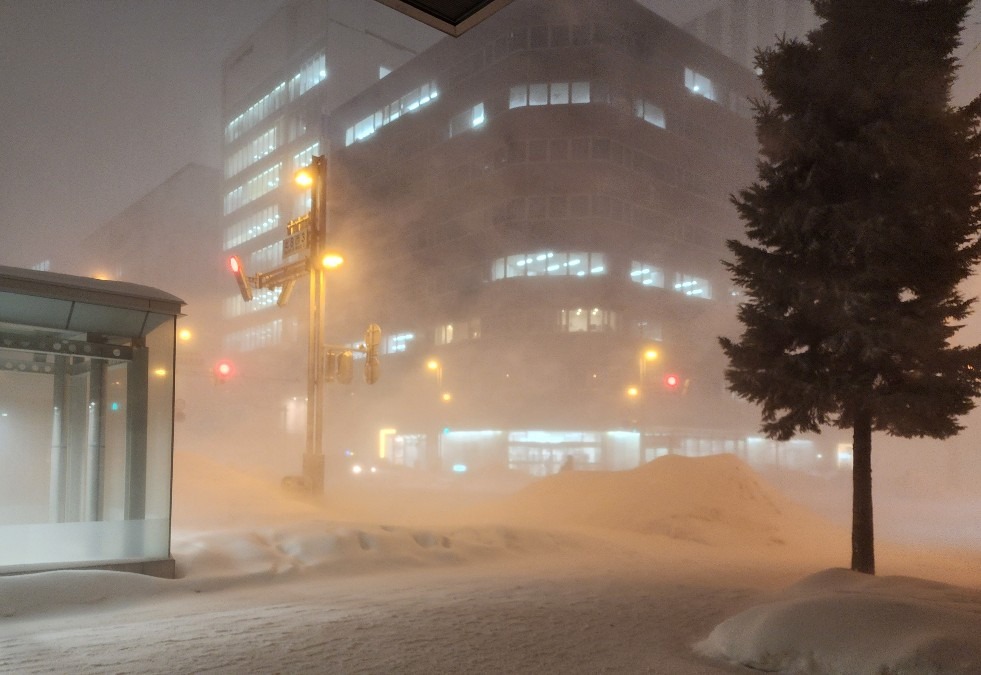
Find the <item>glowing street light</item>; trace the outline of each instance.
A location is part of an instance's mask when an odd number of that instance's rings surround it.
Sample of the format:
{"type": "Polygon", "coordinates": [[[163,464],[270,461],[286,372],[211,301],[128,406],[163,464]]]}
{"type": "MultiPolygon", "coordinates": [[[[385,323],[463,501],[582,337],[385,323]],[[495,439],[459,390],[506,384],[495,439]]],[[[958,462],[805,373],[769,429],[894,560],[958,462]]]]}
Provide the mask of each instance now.
{"type": "Polygon", "coordinates": [[[629,386],[626,390],[626,395],[631,398],[635,398],[638,397],[640,392],[638,387],[634,386],[629,386]]]}
{"type": "Polygon", "coordinates": [[[311,166],[300,169],[294,176],[294,180],[295,184],[303,188],[309,188],[313,186],[316,180],[317,174],[316,170],[311,166]]]}
{"type": "Polygon", "coordinates": [[[339,254],[335,252],[327,252],[322,256],[321,263],[324,268],[329,269],[334,269],[343,264],[344,258],[339,254]]]}
{"type": "Polygon", "coordinates": [[[443,371],[441,362],[434,358],[428,360],[426,364],[426,368],[435,374],[437,387],[442,387],[442,381],[443,371]]]}

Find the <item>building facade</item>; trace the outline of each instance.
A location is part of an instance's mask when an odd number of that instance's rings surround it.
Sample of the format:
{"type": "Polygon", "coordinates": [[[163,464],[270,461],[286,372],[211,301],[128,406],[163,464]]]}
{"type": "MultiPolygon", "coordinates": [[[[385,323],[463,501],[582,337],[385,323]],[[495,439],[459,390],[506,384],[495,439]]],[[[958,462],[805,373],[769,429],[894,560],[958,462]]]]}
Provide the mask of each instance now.
{"type": "Polygon", "coordinates": [[[328,335],[338,344],[356,344],[362,325],[378,322],[384,331],[381,381],[371,387],[333,387],[328,407],[328,434],[335,462],[346,456],[437,470],[517,470],[544,476],[570,461],[581,468],[626,469],[666,453],[699,454],[734,452],[757,464],[822,462],[810,441],[801,453],[754,438],[758,412],[726,393],[717,335],[735,332],[733,291],[722,264],[725,239],[740,236],[741,226],[727,196],[753,179],[756,145],[748,98],[758,92],[754,74],[632,0],[525,1],[513,3],[458,39],[443,40],[326,117],[330,243],[349,261],[328,283],[328,335]]]}
{"type": "MultiPolygon", "coordinates": [[[[326,150],[322,137],[323,121],[331,110],[381,79],[437,40],[443,34],[373,0],[290,0],[223,62],[223,125],[222,238],[219,249],[224,257],[239,255],[249,275],[274,269],[283,263],[282,244],[288,222],[310,211],[310,196],[293,186],[294,173],[326,150]]],[[[257,289],[253,301],[244,302],[227,273],[221,307],[223,356],[235,362],[236,375],[226,383],[224,407],[238,422],[226,430],[233,438],[255,444],[258,437],[277,447],[304,443],[307,288],[301,281],[287,307],[277,307],[278,291],[257,289]]]]}

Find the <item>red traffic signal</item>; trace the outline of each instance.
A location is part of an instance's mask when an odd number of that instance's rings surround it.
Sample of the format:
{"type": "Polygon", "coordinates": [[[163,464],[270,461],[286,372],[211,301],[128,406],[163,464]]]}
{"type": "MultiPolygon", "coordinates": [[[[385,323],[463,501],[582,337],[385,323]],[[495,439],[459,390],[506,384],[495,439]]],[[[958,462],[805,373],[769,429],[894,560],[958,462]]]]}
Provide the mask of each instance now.
{"type": "Polygon", "coordinates": [[[236,371],[234,365],[230,360],[224,359],[216,363],[213,369],[214,375],[218,383],[224,383],[234,376],[236,371]]]}
{"type": "Polygon", "coordinates": [[[245,273],[244,266],[240,258],[236,255],[229,256],[228,265],[230,270],[234,275],[243,299],[247,302],[252,300],[253,296],[251,287],[248,279],[245,273]]]}
{"type": "Polygon", "coordinates": [[[669,391],[677,391],[681,384],[681,378],[676,374],[669,374],[664,375],[663,384],[665,388],[669,391]]]}

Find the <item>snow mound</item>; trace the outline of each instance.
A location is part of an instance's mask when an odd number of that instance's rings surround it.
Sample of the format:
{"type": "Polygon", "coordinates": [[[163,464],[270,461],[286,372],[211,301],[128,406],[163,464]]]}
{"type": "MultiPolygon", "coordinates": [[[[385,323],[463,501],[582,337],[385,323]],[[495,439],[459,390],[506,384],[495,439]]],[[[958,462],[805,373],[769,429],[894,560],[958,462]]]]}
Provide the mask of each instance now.
{"type": "Polygon", "coordinates": [[[529,486],[490,508],[474,512],[484,518],[497,514],[507,520],[544,525],[583,526],[665,536],[675,539],[714,545],[779,545],[840,534],[830,524],[769,486],[746,464],[733,454],[700,457],[664,456],[630,471],[575,471],[558,473],[529,486]]]}
{"type": "Polygon", "coordinates": [[[975,675],[981,672],[981,591],[906,577],[875,577],[835,568],[811,576],[786,591],[780,599],[746,610],[718,625],[705,640],[694,647],[702,655],[739,664],[761,671],[786,673],[876,675],[881,673],[975,675]]]}
{"type": "Polygon", "coordinates": [[[371,526],[329,522],[304,522],[271,528],[176,535],[173,549],[178,565],[178,577],[214,587],[251,578],[261,579],[316,570],[346,573],[389,570],[426,566],[485,562],[498,559],[503,555],[531,552],[553,552],[574,543],[571,539],[550,533],[504,527],[477,527],[440,530],[379,525],[371,526]]]}

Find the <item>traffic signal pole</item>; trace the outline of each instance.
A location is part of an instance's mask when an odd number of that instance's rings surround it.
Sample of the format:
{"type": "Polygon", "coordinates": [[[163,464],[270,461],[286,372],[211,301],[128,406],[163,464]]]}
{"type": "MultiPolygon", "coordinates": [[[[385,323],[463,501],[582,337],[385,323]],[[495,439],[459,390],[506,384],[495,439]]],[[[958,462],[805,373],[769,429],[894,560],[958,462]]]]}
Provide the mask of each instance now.
{"type": "MultiPolygon", "coordinates": [[[[314,495],[321,495],[324,491],[325,464],[324,451],[324,425],[325,381],[323,363],[324,320],[326,305],[325,273],[318,254],[308,255],[310,287],[309,294],[309,331],[308,335],[306,448],[303,460],[303,480],[314,495]]],[[[326,241],[326,156],[313,156],[311,165],[315,178],[311,191],[311,218],[308,247],[310,252],[319,252],[326,241]]]]}
{"type": "Polygon", "coordinates": [[[276,305],[284,307],[287,303],[296,281],[307,275],[310,280],[308,330],[306,443],[302,465],[302,478],[305,488],[313,495],[323,495],[325,479],[325,422],[326,384],[339,375],[328,367],[338,368],[338,354],[347,354],[345,368],[348,375],[341,378],[346,384],[350,382],[350,352],[357,351],[365,353],[364,379],[367,384],[376,383],[380,374],[378,354],[382,331],[377,324],[370,324],[365,333],[365,344],[359,347],[328,345],[324,343],[326,306],[326,267],[335,267],[343,261],[340,256],[326,250],[327,234],[327,164],[325,156],[313,156],[310,166],[301,172],[306,180],[300,184],[311,189],[311,211],[287,224],[287,235],[283,242],[283,258],[302,255],[302,259],[286,263],[275,269],[250,276],[246,274],[242,260],[236,254],[229,258],[229,268],[235,277],[244,302],[252,301],[252,288],[281,289],[276,305]]]}

